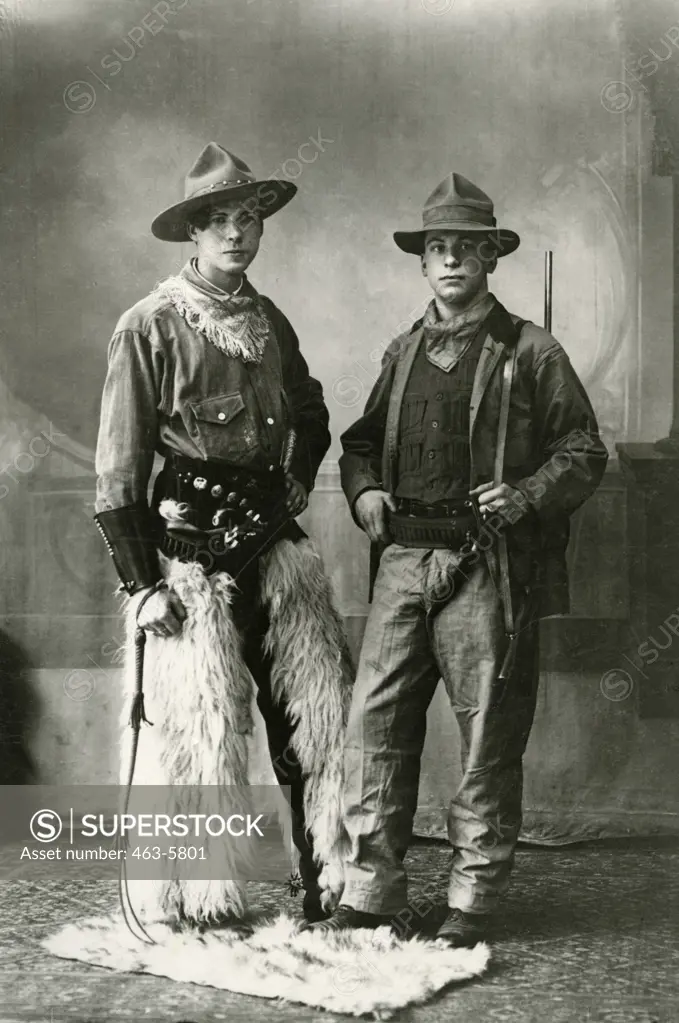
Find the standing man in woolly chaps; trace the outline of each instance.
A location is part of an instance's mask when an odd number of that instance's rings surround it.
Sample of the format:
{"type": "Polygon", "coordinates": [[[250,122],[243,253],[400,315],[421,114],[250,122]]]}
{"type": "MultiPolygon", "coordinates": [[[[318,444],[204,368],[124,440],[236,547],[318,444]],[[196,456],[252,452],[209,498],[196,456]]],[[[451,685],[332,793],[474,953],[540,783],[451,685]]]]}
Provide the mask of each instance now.
{"type": "MultiPolygon", "coordinates": [[[[166,280],[122,316],[111,339],[97,450],[97,525],[107,543],[128,599],[127,697],[134,693],[134,635],[138,624],[147,631],[144,673],[145,709],[155,727],[143,729],[134,783],[147,785],[246,786],[253,679],[278,783],[289,787],[294,841],[298,849],[306,920],[320,921],[338,900],[342,890],[344,834],[341,821],[342,739],[353,672],[341,623],[318,554],[294,518],[304,510],[320,464],[329,446],[328,415],[320,384],[311,377],[290,323],[274,304],[256,291],[244,273],[258,252],[265,219],[291,201],[297,187],[288,181],[258,181],[244,162],[211,141],[185,178],[185,200],[160,213],[151,228],[159,240],[196,243],[196,254],[177,275],[166,280]],[[147,495],[155,451],[165,457],[149,504],[147,495]]],[[[247,907],[242,881],[134,881],[135,903],[147,920],[208,923],[242,919],[247,907]]],[[[125,709],[121,780],[126,781],[131,744],[125,709]]]]}

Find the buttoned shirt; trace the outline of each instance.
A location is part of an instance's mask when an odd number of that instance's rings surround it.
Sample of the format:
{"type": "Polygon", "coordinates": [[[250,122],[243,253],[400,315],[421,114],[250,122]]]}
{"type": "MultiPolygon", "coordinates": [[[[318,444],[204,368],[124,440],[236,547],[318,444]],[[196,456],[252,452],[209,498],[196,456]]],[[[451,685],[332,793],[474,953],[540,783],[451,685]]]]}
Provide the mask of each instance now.
{"type": "MultiPolygon", "coordinates": [[[[320,383],[311,377],[293,328],[280,310],[266,297],[258,296],[272,328],[260,362],[249,362],[227,355],[193,327],[164,294],[155,291],[122,315],[109,345],[108,371],[104,387],[96,459],[97,483],[96,512],[122,507],[145,500],[156,451],[163,456],[171,452],[201,460],[209,459],[262,471],[281,463],[289,427],[295,427],[297,439],[290,473],[310,491],[322,459],[330,445],[329,418],[320,383]]],[[[246,279],[241,294],[255,297],[259,294],[246,279]]],[[[190,277],[194,272],[189,263],[182,272],[190,277]]]]}
{"type": "Polygon", "coordinates": [[[416,500],[428,504],[468,496],[471,467],[469,428],[471,393],[485,333],[480,327],[467,342],[459,342],[452,336],[438,346],[440,355],[446,356],[445,369],[428,357],[426,342],[421,345],[415,358],[404,395],[400,416],[395,494],[397,498],[416,500]]]}

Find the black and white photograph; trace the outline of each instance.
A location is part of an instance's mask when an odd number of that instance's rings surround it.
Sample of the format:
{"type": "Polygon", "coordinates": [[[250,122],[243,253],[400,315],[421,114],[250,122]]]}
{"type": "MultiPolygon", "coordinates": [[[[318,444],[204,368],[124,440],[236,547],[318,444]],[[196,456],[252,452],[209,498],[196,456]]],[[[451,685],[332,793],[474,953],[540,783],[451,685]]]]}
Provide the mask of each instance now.
{"type": "Polygon", "coordinates": [[[679,1007],[679,5],[663,0],[0,0],[0,1023],[331,1023],[343,1020],[479,1023],[677,1023],[679,1007]]]}

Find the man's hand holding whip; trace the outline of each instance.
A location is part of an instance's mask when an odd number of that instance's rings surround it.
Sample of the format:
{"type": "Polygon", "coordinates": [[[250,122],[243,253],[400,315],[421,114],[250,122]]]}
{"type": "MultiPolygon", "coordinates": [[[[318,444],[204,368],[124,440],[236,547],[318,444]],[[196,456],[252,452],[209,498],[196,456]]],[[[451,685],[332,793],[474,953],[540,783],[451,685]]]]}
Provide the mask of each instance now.
{"type": "Polygon", "coordinates": [[[163,584],[152,593],[153,587],[147,587],[134,594],[135,598],[140,598],[140,608],[137,619],[138,627],[157,636],[165,638],[179,634],[186,616],[186,610],[178,595],[163,584]]]}

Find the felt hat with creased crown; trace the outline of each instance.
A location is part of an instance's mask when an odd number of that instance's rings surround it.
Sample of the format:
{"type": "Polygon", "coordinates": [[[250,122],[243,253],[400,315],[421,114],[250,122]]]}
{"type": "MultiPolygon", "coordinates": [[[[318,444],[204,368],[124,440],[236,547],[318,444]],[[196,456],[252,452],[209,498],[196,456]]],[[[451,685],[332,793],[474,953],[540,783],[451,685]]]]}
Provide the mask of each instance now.
{"type": "Polygon", "coordinates": [[[419,255],[423,254],[426,231],[443,230],[465,232],[484,232],[493,237],[493,247],[497,256],[504,256],[516,250],[520,243],[520,238],[514,231],[497,227],[492,199],[479,188],[460,174],[451,172],[430,195],[423,208],[422,229],[411,231],[397,231],[393,236],[396,243],[403,251],[419,255]]]}
{"type": "Polygon", "coordinates": [[[248,200],[246,207],[263,218],[271,216],[289,202],[298,190],[292,182],[273,179],[258,180],[245,162],[214,142],[208,142],[185,177],[184,200],[161,212],[153,222],[151,229],[154,236],[164,241],[183,242],[191,240],[187,230],[187,219],[201,207],[232,199],[248,200]]]}

